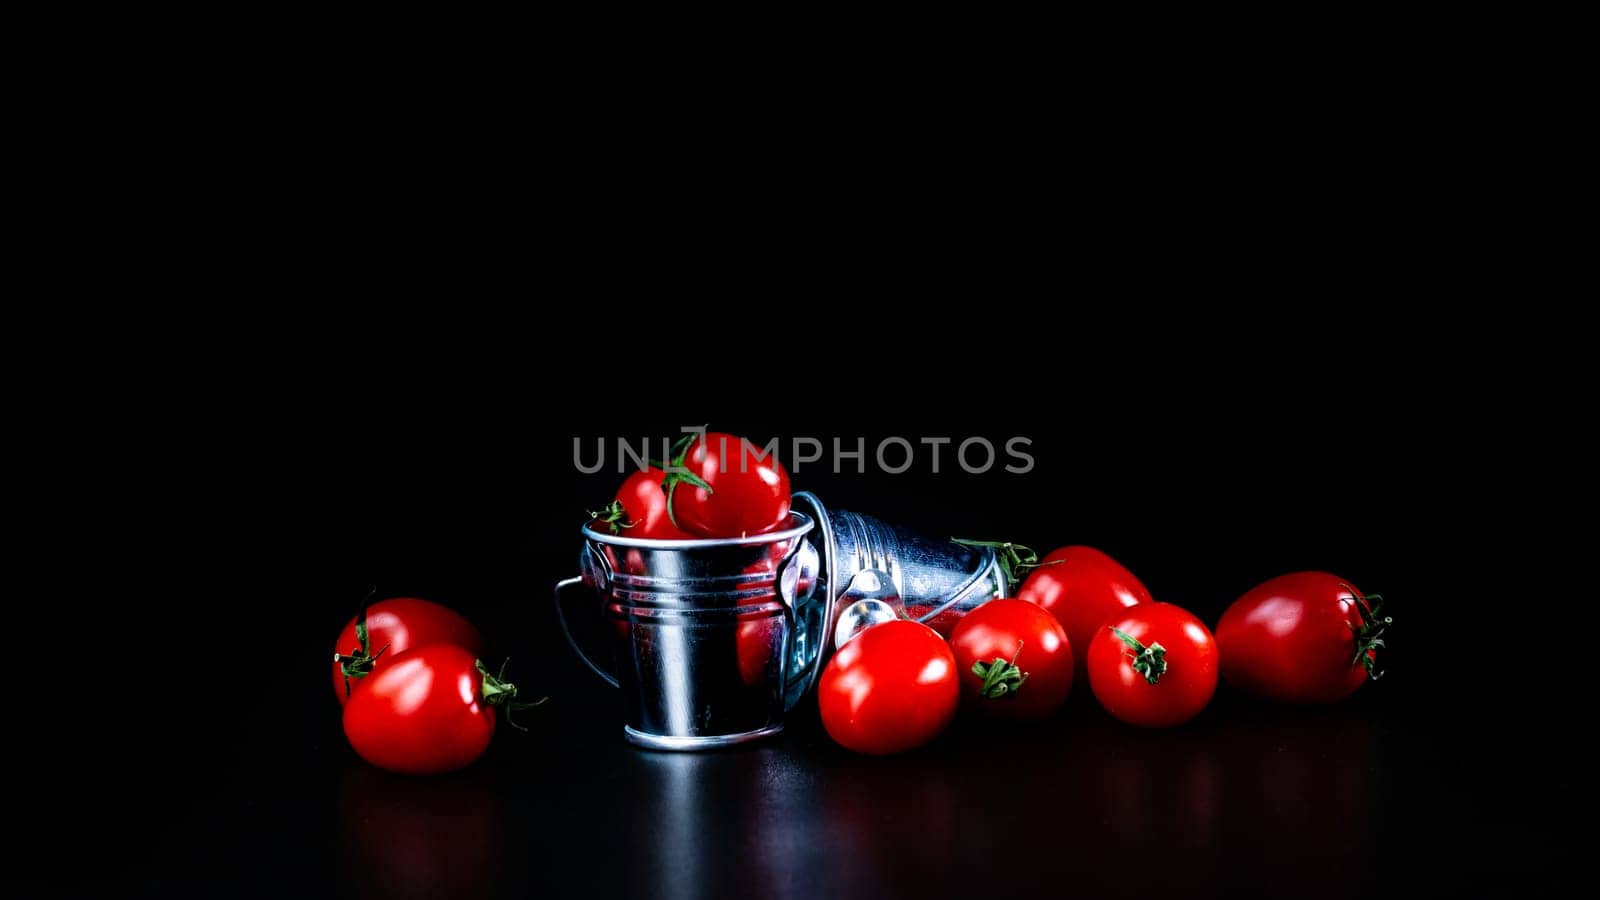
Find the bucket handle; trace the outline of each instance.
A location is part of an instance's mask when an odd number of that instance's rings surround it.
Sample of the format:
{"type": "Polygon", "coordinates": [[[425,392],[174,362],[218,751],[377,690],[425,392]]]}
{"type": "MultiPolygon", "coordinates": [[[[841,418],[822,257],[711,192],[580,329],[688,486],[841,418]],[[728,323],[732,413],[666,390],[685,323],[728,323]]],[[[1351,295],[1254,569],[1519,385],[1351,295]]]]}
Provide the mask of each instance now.
{"type": "Polygon", "coordinates": [[[607,671],[599,665],[581,648],[571,632],[565,614],[563,600],[563,590],[581,585],[584,580],[580,577],[571,577],[560,581],[556,584],[554,593],[556,614],[563,634],[569,645],[588,668],[613,687],[620,687],[620,683],[614,674],[607,671]]]}

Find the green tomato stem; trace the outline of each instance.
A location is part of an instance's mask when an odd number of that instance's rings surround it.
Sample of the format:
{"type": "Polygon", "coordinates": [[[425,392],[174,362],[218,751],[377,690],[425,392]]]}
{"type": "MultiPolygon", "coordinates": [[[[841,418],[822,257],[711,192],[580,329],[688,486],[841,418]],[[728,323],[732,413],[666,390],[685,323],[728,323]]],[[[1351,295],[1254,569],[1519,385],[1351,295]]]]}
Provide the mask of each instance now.
{"type": "Polygon", "coordinates": [[[1144,677],[1150,685],[1155,685],[1167,671],[1168,665],[1165,659],[1166,648],[1158,642],[1153,642],[1147,646],[1126,633],[1113,627],[1110,631],[1134,652],[1124,655],[1133,660],[1131,665],[1135,672],[1144,677]]]}
{"type": "Polygon", "coordinates": [[[1351,665],[1363,665],[1370,679],[1375,681],[1382,677],[1384,671],[1377,661],[1377,651],[1386,646],[1383,635],[1393,619],[1389,617],[1377,617],[1385,601],[1381,595],[1363,595],[1346,583],[1343,587],[1350,591],[1360,608],[1362,621],[1360,626],[1350,626],[1355,633],[1356,650],[1351,665]]]}
{"type": "Polygon", "coordinates": [[[353,691],[351,678],[359,679],[371,674],[374,664],[390,646],[386,643],[375,655],[370,652],[370,635],[367,624],[367,608],[376,592],[375,586],[370,589],[357,616],[355,630],[358,646],[352,649],[351,654],[339,654],[336,649],[334,656],[334,662],[338,663],[344,680],[347,699],[353,691]]]}
{"type": "Polygon", "coordinates": [[[509,657],[503,661],[498,674],[491,674],[481,659],[475,661],[482,680],[480,691],[483,701],[490,706],[502,708],[507,722],[519,730],[526,732],[528,729],[516,722],[512,715],[513,711],[532,708],[541,705],[547,701],[547,697],[531,702],[517,701],[518,687],[504,679],[509,662],[509,657]]]}
{"type": "Polygon", "coordinates": [[[1015,663],[1023,645],[1019,640],[1017,650],[1010,661],[997,656],[991,664],[980,661],[975,662],[971,671],[984,680],[979,689],[980,696],[987,699],[996,699],[1014,696],[1027,680],[1028,673],[1020,669],[1015,663]]]}
{"type": "Polygon", "coordinates": [[[968,546],[995,549],[1010,591],[1014,592],[1021,581],[1030,570],[1046,566],[1060,564],[1064,560],[1056,560],[1049,562],[1040,562],[1038,554],[1027,546],[1012,542],[984,541],[951,537],[952,542],[968,546]]]}

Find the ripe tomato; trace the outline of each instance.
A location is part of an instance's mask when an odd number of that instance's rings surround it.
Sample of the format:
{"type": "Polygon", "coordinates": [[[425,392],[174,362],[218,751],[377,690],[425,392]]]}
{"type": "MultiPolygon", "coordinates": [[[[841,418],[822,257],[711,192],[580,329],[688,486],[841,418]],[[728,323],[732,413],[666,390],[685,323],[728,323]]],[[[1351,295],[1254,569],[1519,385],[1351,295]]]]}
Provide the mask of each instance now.
{"type": "Polygon", "coordinates": [[[669,513],[676,525],[691,534],[704,537],[736,537],[769,531],[787,521],[791,500],[789,476],[773,454],[758,459],[759,448],[736,436],[710,431],[702,440],[697,436],[687,446],[680,464],[687,472],[667,475],[669,513]]]}
{"type": "Polygon", "coordinates": [[[1376,666],[1376,651],[1384,646],[1382,635],[1390,620],[1378,615],[1383,599],[1378,595],[1364,596],[1347,581],[1323,572],[1301,572],[1273,578],[1247,592],[1226,609],[1217,627],[1216,637],[1222,661],[1222,675],[1232,685],[1251,694],[1292,703],[1332,703],[1348,696],[1370,677],[1375,679],[1382,673],[1376,666]]]}
{"type": "Polygon", "coordinates": [[[1027,578],[1017,597],[1034,603],[1052,614],[1061,623],[1074,650],[1078,674],[1083,677],[1087,664],[1087,648],[1101,625],[1127,608],[1152,601],[1151,595],[1137,577],[1105,553],[1089,546],[1067,546],[1051,552],[1027,578]]]}
{"type": "Polygon", "coordinates": [[[385,668],[397,654],[416,647],[439,643],[456,645],[474,654],[481,652],[482,640],[480,633],[470,622],[449,608],[420,598],[401,597],[386,599],[368,606],[345,626],[336,640],[332,673],[334,689],[341,703],[345,702],[359,680],[385,668]]]}
{"type": "Polygon", "coordinates": [[[791,541],[769,544],[763,556],[749,563],[743,570],[745,587],[770,587],[771,592],[758,604],[755,600],[745,601],[747,609],[739,615],[736,635],[738,663],[742,680],[748,686],[760,686],[776,680],[767,675],[780,659],[784,649],[786,631],[782,600],[778,595],[776,576],[779,565],[790,552],[791,541]]]}
{"type": "Polygon", "coordinates": [[[1074,678],[1073,652],[1066,633],[1056,619],[1034,604],[1016,599],[996,599],[984,604],[962,618],[951,633],[950,642],[954,652],[963,696],[969,704],[987,714],[1006,719],[1041,719],[1050,716],[1065,702],[1074,678]]]}
{"type": "Polygon", "coordinates": [[[957,711],[960,696],[954,655],[945,640],[926,626],[905,619],[874,625],[853,638],[836,652],[819,678],[818,695],[822,722],[829,735],[844,747],[862,753],[880,755],[896,753],[925,744],[946,729],[957,711]]]}
{"type": "Polygon", "coordinates": [[[759,686],[767,682],[767,671],[774,659],[773,644],[782,633],[779,627],[783,620],[762,612],[758,617],[741,617],[737,630],[737,655],[742,681],[749,686],[759,686]]]}
{"type": "Polygon", "coordinates": [[[651,466],[644,470],[632,473],[623,483],[611,504],[599,512],[591,514],[595,530],[641,538],[672,539],[685,539],[691,536],[674,525],[667,513],[666,490],[663,484],[666,474],[661,468],[651,466]]]}
{"type": "Polygon", "coordinates": [[[1199,619],[1178,605],[1146,602],[1107,622],[1090,641],[1087,649],[1089,681],[1094,695],[1112,716],[1124,722],[1145,727],[1167,727],[1189,721],[1206,706],[1214,694],[1218,678],[1218,653],[1215,639],[1199,619]]]}
{"type": "Polygon", "coordinates": [[[342,724],[353,749],[368,763],[401,774],[432,774],[459,769],[473,762],[485,751],[496,727],[495,707],[512,703],[518,690],[487,672],[473,653],[456,646],[436,644],[399,653],[384,669],[364,679],[345,705],[342,724]]]}

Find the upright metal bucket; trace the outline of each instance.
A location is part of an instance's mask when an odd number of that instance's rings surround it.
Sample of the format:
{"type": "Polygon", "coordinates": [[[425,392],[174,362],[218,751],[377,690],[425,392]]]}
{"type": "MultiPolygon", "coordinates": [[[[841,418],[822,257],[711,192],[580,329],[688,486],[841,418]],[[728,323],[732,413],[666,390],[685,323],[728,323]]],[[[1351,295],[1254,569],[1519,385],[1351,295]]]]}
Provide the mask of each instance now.
{"type": "Polygon", "coordinates": [[[584,528],[585,548],[580,561],[582,576],[557,585],[557,607],[563,629],[567,628],[560,593],[582,582],[601,598],[613,639],[614,672],[594,661],[567,635],[575,650],[597,674],[622,690],[626,738],[653,749],[701,749],[730,745],[780,732],[785,712],[804,694],[820,656],[821,609],[810,603],[817,570],[818,554],[805,538],[815,523],[805,514],[792,514],[785,529],[744,538],[688,540],[635,539],[584,528]]]}

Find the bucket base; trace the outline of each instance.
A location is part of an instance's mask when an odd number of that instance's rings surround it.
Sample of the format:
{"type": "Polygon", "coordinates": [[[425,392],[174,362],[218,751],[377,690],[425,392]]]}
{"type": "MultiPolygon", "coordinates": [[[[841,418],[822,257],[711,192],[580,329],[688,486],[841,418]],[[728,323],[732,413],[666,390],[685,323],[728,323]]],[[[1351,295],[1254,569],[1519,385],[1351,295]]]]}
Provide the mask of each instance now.
{"type": "Polygon", "coordinates": [[[629,742],[647,749],[673,751],[694,751],[715,749],[762,739],[780,733],[784,727],[781,723],[760,729],[731,735],[693,736],[665,736],[648,734],[624,725],[624,735],[629,742]]]}

